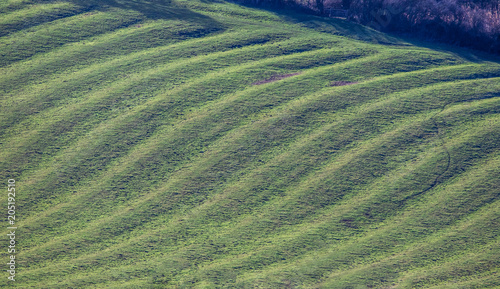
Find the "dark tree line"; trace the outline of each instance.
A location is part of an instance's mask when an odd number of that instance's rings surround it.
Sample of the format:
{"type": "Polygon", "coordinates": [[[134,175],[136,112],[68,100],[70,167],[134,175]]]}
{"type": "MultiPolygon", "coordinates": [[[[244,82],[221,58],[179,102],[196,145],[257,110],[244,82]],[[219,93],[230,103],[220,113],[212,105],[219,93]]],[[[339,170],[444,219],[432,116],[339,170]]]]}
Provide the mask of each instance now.
{"type": "Polygon", "coordinates": [[[251,3],[257,5],[267,5],[277,7],[290,7],[322,15],[328,15],[331,8],[348,10],[348,18],[353,21],[370,26],[379,30],[400,32],[443,41],[463,46],[471,47],[495,53],[500,54],[500,0],[242,0],[242,2],[251,3]]]}

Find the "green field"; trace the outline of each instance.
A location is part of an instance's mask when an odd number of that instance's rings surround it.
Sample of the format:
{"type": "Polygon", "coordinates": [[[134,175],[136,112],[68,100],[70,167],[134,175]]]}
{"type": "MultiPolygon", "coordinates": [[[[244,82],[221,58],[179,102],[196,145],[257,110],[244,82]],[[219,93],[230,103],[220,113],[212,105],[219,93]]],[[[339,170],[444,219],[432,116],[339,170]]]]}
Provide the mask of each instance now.
{"type": "Polygon", "coordinates": [[[340,20],[252,8],[222,1],[138,0],[77,1],[3,0],[0,4],[0,169],[2,214],[7,217],[7,181],[15,178],[16,281],[8,280],[8,219],[2,223],[0,288],[451,288],[500,288],[500,62],[497,58],[467,50],[405,40],[340,20]]]}

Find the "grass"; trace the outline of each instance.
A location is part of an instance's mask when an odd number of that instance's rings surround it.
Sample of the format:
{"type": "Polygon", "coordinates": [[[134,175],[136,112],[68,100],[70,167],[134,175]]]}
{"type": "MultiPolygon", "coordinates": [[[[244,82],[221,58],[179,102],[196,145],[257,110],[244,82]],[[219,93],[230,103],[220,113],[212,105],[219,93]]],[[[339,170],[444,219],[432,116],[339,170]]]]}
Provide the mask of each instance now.
{"type": "Polygon", "coordinates": [[[0,4],[0,178],[16,180],[18,241],[16,283],[0,278],[0,286],[23,288],[498,288],[499,162],[500,120],[499,116],[500,66],[498,60],[482,53],[428,44],[421,45],[340,20],[251,8],[221,1],[28,1],[10,0],[0,4]]]}

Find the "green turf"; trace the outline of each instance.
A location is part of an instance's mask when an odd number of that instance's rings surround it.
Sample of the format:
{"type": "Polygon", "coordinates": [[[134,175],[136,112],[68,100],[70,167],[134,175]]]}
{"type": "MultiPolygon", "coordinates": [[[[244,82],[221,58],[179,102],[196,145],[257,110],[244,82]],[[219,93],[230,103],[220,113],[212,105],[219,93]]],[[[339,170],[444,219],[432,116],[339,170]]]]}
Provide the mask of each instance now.
{"type": "Polygon", "coordinates": [[[338,19],[327,19],[287,12],[256,9],[222,1],[69,1],[6,0],[0,4],[0,178],[5,185],[4,204],[7,200],[7,179],[16,179],[16,282],[7,281],[7,221],[2,231],[1,254],[5,269],[0,279],[1,288],[408,288],[500,288],[500,200],[500,62],[494,57],[472,51],[404,40],[338,19]]]}

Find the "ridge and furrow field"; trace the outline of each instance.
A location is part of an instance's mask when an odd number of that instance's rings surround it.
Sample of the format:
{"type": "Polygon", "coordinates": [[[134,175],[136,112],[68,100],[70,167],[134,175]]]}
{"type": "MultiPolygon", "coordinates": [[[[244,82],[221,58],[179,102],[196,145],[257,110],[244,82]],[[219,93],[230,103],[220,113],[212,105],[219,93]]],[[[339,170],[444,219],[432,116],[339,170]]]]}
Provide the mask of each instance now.
{"type": "Polygon", "coordinates": [[[500,63],[495,59],[465,51],[421,47],[338,19],[329,19],[255,9],[221,1],[42,1],[10,0],[0,4],[0,178],[16,178],[18,231],[16,284],[0,278],[0,287],[44,288],[499,288],[500,280],[499,220],[500,156],[500,63]],[[278,81],[254,85],[271,77],[278,81]]]}

